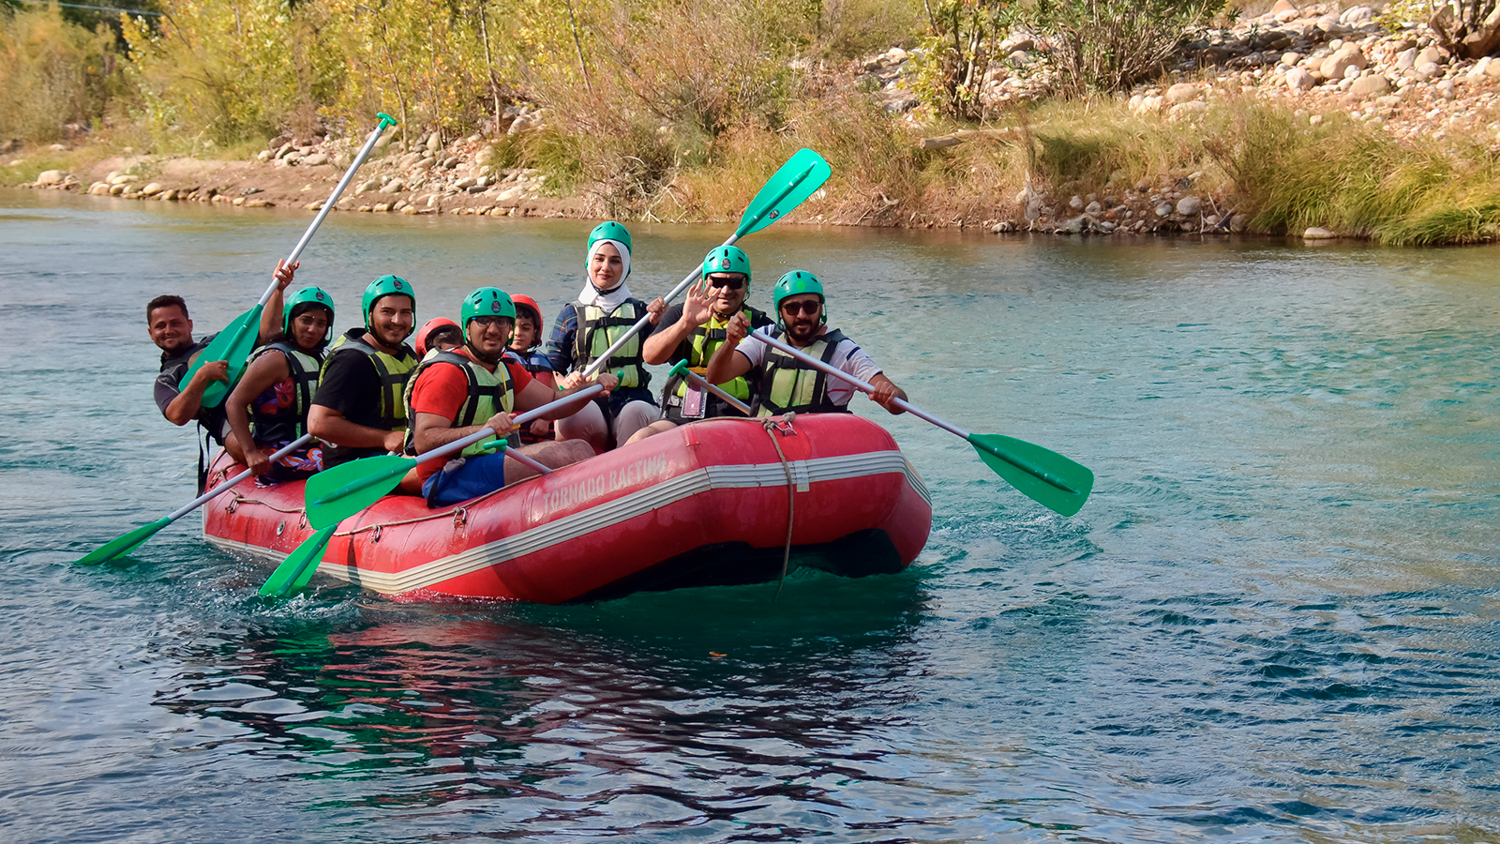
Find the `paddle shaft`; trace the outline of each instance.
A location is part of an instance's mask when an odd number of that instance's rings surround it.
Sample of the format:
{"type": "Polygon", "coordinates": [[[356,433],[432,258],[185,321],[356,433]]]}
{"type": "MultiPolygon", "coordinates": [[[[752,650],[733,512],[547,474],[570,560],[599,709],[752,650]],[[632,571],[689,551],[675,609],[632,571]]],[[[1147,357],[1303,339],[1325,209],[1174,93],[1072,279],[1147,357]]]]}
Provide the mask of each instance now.
{"type": "MultiPolygon", "coordinates": [[[[210,500],[249,478],[252,470],[246,469],[200,496],[167,516],[167,523],[171,523],[201,506],[210,500]]],[[[290,454],[313,439],[312,435],[308,433],[272,454],[268,459],[273,463],[277,460],[290,454]]]]}
{"type": "MultiPolygon", "coordinates": [[[[415,457],[416,465],[420,465],[434,459],[447,455],[483,441],[487,438],[499,436],[493,429],[487,427],[470,435],[438,447],[415,457]]],[[[594,384],[581,390],[532,410],[521,414],[512,419],[514,425],[519,427],[535,420],[560,405],[603,392],[603,385],[594,384]]]]}
{"type": "Polygon", "coordinates": [[[700,375],[688,369],[683,369],[680,374],[694,385],[710,391],[730,405],[747,416],[753,416],[752,408],[736,397],[716,385],[712,384],[700,375]]]}
{"type": "MultiPolygon", "coordinates": [[[[810,165],[790,181],[767,203],[761,204],[760,210],[743,218],[736,230],[721,246],[731,246],[744,234],[756,229],[759,223],[814,172],[814,166],[810,165]]],[[[591,377],[604,367],[608,360],[617,352],[650,321],[651,315],[647,314],[641,318],[621,337],[584,370],[584,378],[591,377]]],[[[701,277],[701,269],[695,269],[667,294],[663,298],[664,303],[669,303],[684,291],[696,280],[701,277]]]]}
{"type": "MultiPolygon", "coordinates": [[[[847,382],[866,393],[873,394],[875,389],[872,385],[794,347],[760,333],[750,335],[756,340],[766,343],[831,376],[847,382]]],[[[963,429],[945,421],[899,398],[893,398],[892,404],[913,415],[967,440],[972,435],[963,429]]]]}
{"type": "MultiPolygon", "coordinates": [[[[381,119],[327,200],[320,209],[310,225],[285,261],[288,266],[295,263],[372,149],[388,125],[394,125],[395,121],[387,115],[381,114],[381,119]]],[[[252,330],[258,333],[261,314],[265,306],[277,289],[280,282],[274,278],[251,311],[248,319],[244,319],[235,331],[227,348],[233,348],[241,344],[246,334],[252,330]]],[[[179,384],[185,384],[206,361],[198,360],[185,372],[179,384]]],[[[235,378],[236,368],[231,371],[231,381],[235,378]]],[[[219,399],[215,398],[212,404],[217,405],[219,399]]]]}

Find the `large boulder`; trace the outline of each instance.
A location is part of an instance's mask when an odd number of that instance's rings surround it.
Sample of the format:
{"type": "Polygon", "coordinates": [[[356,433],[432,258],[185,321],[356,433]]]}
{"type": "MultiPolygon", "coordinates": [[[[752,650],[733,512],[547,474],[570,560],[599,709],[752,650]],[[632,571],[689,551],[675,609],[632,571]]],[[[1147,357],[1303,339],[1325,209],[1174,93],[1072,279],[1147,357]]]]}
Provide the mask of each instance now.
{"type": "Polygon", "coordinates": [[[1358,46],[1353,44],[1346,44],[1332,55],[1325,59],[1319,69],[1324,78],[1335,80],[1345,78],[1348,69],[1352,67],[1362,71],[1369,66],[1368,60],[1360,50],[1358,46]]]}
{"type": "Polygon", "coordinates": [[[1316,85],[1316,81],[1311,73],[1299,67],[1295,67],[1288,71],[1285,78],[1286,83],[1289,89],[1296,91],[1308,91],[1316,85]]]}
{"type": "Polygon", "coordinates": [[[67,172],[60,170],[49,170],[44,171],[39,174],[35,184],[39,186],[53,186],[63,184],[67,178],[67,172]]]}

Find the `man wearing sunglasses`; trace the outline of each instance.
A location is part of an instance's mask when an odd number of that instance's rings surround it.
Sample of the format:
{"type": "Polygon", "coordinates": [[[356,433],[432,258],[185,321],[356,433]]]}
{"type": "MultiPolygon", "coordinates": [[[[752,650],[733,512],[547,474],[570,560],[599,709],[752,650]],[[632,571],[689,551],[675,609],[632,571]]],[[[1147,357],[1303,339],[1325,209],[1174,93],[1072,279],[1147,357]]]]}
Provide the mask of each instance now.
{"type": "MultiPolygon", "coordinates": [[[[850,384],[821,372],[755,339],[748,321],[737,315],[726,326],[726,338],[710,359],[705,378],[714,384],[748,376],[756,394],[756,409],[759,417],[789,413],[848,412],[847,406],[856,389],[850,384]]],[[[823,286],[812,273],[795,269],[779,278],[772,293],[778,320],[776,325],[756,331],[786,343],[876,387],[871,398],[895,415],[903,412],[890,403],[895,398],[906,399],[906,394],[889,379],[859,346],[836,330],[828,330],[823,286]]]]}
{"type": "MultiPolygon", "coordinates": [[[[747,254],[735,246],[719,246],[705,256],[699,282],[689,289],[685,304],[672,306],[665,314],[661,325],[644,344],[643,354],[646,364],[675,364],[684,359],[697,374],[703,374],[714,352],[726,339],[726,327],[735,316],[744,319],[752,330],[772,325],[773,321],[763,312],[745,304],[752,273],[747,254]]],[[[653,433],[695,420],[742,414],[720,398],[690,384],[679,376],[668,381],[663,392],[664,421],[653,425],[653,433]]],[[[725,391],[748,404],[752,399],[752,389],[744,377],[738,377],[723,386],[725,391]]]]}

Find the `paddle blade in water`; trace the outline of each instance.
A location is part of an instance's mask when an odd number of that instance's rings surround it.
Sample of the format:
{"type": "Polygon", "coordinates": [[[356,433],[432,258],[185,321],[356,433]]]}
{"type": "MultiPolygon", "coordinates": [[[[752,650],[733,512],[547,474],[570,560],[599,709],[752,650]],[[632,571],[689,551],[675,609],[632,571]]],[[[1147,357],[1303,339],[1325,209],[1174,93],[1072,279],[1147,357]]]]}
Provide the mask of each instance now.
{"type": "Polygon", "coordinates": [[[314,533],[289,554],[272,574],[261,588],[259,594],[266,597],[282,597],[294,594],[305,586],[315,572],[328,542],[336,529],[336,525],[331,525],[314,533]]]}
{"type": "Polygon", "coordinates": [[[766,183],[743,214],[735,235],[741,237],[764,228],[776,222],[798,206],[823,184],[831,174],[831,168],[819,154],[805,147],[792,156],[766,183]]]}
{"type": "Polygon", "coordinates": [[[308,523],[317,528],[331,527],[374,503],[394,489],[415,463],[413,459],[392,455],[366,458],[342,464],[312,476],[306,484],[304,496],[308,523]]]}
{"type": "Polygon", "coordinates": [[[113,540],[76,561],[82,564],[97,564],[129,554],[171,522],[170,518],[164,517],[156,521],[137,528],[113,540]]]}
{"type": "Polygon", "coordinates": [[[1040,446],[1010,437],[994,434],[972,434],[967,438],[987,465],[1019,491],[1046,507],[1066,516],[1075,514],[1086,502],[1095,478],[1090,470],[1070,459],[1040,446]]]}
{"type": "Polygon", "coordinates": [[[232,386],[243,373],[249,354],[254,350],[259,333],[259,322],[262,311],[262,305],[256,305],[229,323],[197,357],[179,382],[179,386],[186,384],[204,364],[222,360],[228,362],[228,382],[214,381],[205,389],[201,403],[202,407],[215,407],[222,403],[232,386]]]}

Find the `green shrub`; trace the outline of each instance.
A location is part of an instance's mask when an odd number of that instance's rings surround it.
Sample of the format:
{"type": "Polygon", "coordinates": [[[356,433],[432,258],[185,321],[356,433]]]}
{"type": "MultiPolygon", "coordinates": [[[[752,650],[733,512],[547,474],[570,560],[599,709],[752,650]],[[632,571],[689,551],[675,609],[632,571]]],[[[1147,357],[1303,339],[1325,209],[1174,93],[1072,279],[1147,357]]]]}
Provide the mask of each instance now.
{"type": "Polygon", "coordinates": [[[994,56],[995,50],[1011,19],[1011,0],[940,0],[935,4],[927,4],[929,35],[921,41],[922,52],[917,63],[916,93],[941,113],[963,120],[978,120],[982,115],[980,96],[984,74],[994,56]]]}
{"type": "Polygon", "coordinates": [[[1191,32],[1207,24],[1224,8],[1225,0],[1045,0],[1035,0],[1027,19],[1033,30],[1046,33],[1054,46],[1049,56],[1059,73],[1062,92],[1076,97],[1091,92],[1107,93],[1127,90],[1138,81],[1159,74],[1166,61],[1191,32]]]}

